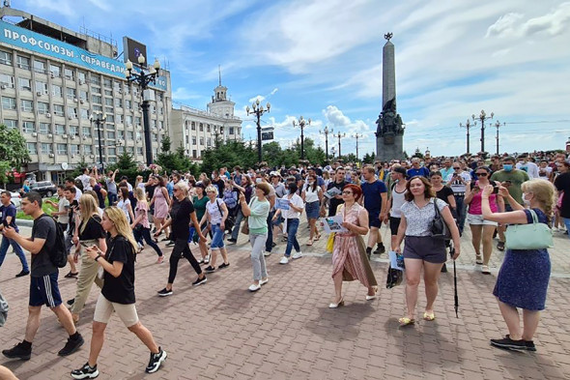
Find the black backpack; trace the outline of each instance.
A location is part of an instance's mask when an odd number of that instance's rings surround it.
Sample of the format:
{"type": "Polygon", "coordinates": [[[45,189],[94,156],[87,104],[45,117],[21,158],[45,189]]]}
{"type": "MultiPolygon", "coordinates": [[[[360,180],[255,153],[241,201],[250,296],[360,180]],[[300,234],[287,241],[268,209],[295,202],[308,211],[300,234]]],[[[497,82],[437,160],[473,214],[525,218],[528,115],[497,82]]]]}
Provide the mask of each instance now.
{"type": "Polygon", "coordinates": [[[53,246],[49,253],[49,257],[52,264],[59,268],[64,268],[67,264],[67,249],[66,251],[64,232],[60,224],[55,221],[52,217],[46,214],[41,215],[45,216],[53,220],[55,225],[56,231],[55,241],[53,246]]]}

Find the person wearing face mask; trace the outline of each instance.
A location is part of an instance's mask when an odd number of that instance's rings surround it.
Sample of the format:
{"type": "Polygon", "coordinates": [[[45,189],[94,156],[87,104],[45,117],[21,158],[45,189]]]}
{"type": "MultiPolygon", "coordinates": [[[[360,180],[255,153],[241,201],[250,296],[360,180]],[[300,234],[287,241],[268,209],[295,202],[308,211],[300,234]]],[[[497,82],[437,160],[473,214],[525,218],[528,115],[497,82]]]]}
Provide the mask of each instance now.
{"type": "MultiPolygon", "coordinates": [[[[544,310],[551,270],[551,263],[547,249],[523,250],[514,250],[508,249],[505,255],[503,263],[499,272],[493,294],[497,299],[502,316],[506,323],[509,333],[503,339],[491,339],[490,344],[495,347],[512,350],[527,351],[537,351],[532,339],[537,329],[540,318],[540,311],[544,310]],[[518,308],[522,309],[523,321],[523,329],[520,328],[520,317],[518,308]]],[[[550,182],[538,179],[533,179],[523,184],[522,188],[524,200],[536,214],[539,223],[550,225],[550,219],[554,203],[554,188],[550,182]]],[[[493,213],[488,200],[494,191],[490,185],[483,189],[482,200],[482,212],[485,219],[505,224],[533,224],[533,217],[530,211],[519,204],[503,186],[499,188],[499,194],[506,198],[514,211],[502,213],[493,213]]]]}
{"type": "MultiPolygon", "coordinates": [[[[491,181],[497,181],[507,188],[509,193],[519,204],[523,205],[522,194],[522,184],[530,179],[528,174],[522,170],[516,169],[515,164],[515,158],[508,156],[503,159],[503,169],[496,172],[490,177],[491,181]]],[[[499,241],[496,248],[503,252],[505,248],[505,236],[504,234],[506,227],[501,224],[498,229],[499,241]]],[[[505,207],[505,211],[511,211],[513,210],[509,203],[505,207]]]]}

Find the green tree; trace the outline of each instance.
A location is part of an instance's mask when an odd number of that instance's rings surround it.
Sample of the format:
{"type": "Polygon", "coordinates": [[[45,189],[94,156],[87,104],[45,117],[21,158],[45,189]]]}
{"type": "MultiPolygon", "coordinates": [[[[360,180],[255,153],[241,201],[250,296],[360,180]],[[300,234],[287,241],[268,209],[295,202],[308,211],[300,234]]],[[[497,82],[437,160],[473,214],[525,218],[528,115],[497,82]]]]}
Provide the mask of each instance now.
{"type": "Polygon", "coordinates": [[[222,167],[232,168],[237,165],[245,168],[256,167],[257,161],[257,150],[241,141],[228,141],[224,142],[220,141],[216,147],[210,148],[203,152],[202,155],[203,163],[200,170],[203,172],[209,173],[222,167]]]}
{"type": "Polygon", "coordinates": [[[125,151],[122,155],[119,156],[116,164],[111,165],[107,167],[107,171],[113,171],[119,169],[117,176],[117,183],[119,178],[123,176],[127,176],[130,183],[133,184],[137,175],[140,174],[146,178],[151,171],[139,172],[138,167],[133,155],[125,151]]]}
{"type": "Polygon", "coordinates": [[[362,160],[364,164],[373,164],[375,160],[375,155],[372,151],[372,153],[366,153],[363,158],[363,160],[362,160]]]}
{"type": "Polygon", "coordinates": [[[0,183],[5,184],[9,179],[6,173],[14,169],[20,171],[22,166],[28,163],[30,159],[26,144],[25,138],[23,137],[18,129],[10,128],[3,124],[0,124],[0,183]]]}

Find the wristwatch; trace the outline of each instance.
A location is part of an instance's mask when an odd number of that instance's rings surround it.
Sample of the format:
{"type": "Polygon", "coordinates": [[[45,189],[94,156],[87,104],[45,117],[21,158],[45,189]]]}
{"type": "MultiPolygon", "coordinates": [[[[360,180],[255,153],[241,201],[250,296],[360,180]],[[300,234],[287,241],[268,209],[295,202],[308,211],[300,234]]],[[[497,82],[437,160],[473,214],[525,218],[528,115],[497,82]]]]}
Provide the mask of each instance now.
{"type": "Polygon", "coordinates": [[[98,254],[94,259],[94,261],[98,261],[99,258],[103,256],[100,254],[98,254]]]}

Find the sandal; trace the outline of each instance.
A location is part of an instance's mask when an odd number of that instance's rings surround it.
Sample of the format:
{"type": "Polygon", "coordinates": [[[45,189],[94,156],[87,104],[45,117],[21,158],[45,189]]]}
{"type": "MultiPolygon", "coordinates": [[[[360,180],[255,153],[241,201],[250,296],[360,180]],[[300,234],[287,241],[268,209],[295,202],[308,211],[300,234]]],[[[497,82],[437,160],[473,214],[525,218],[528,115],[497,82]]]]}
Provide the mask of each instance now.
{"type": "Polygon", "coordinates": [[[482,266],[481,270],[482,274],[490,275],[491,273],[488,265],[482,265],[482,266]]]}
{"type": "Polygon", "coordinates": [[[315,241],[319,241],[321,237],[321,234],[317,234],[314,240],[315,241]]]}
{"type": "Polygon", "coordinates": [[[429,321],[434,321],[435,319],[435,314],[433,311],[432,313],[424,312],[423,317],[424,320],[429,321]]]}
{"type": "Polygon", "coordinates": [[[312,246],[313,244],[313,240],[308,240],[310,241],[305,244],[308,246],[312,246]]]}
{"type": "Polygon", "coordinates": [[[415,319],[411,319],[407,317],[401,317],[403,318],[399,318],[398,321],[401,327],[407,326],[415,324],[415,319]]]}
{"type": "Polygon", "coordinates": [[[504,251],[505,249],[505,242],[503,242],[499,241],[497,244],[497,249],[500,251],[504,251]]]}
{"type": "Polygon", "coordinates": [[[76,272],[74,273],[70,271],[70,272],[63,277],[68,278],[76,278],[78,276],[79,272],[76,272]]]}
{"type": "Polygon", "coordinates": [[[483,260],[481,255],[476,255],[476,263],[477,265],[481,265],[483,264],[483,260]]]}

